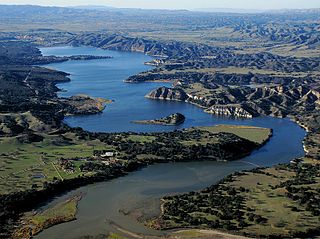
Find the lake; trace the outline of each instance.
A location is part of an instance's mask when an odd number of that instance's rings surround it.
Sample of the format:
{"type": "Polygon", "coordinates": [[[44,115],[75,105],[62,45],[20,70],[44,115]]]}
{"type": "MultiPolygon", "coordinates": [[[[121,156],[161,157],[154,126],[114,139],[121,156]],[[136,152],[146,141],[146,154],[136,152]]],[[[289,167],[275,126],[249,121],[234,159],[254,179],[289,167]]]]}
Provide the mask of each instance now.
{"type": "Polygon", "coordinates": [[[147,61],[151,61],[151,57],[138,53],[121,52],[104,50],[90,47],[54,47],[41,49],[44,55],[55,55],[59,56],[76,55],[88,55],[112,56],[112,59],[104,59],[85,61],[69,61],[46,66],[70,73],[71,82],[57,85],[64,90],[58,94],[63,97],[79,94],[84,94],[114,100],[112,104],[108,105],[103,113],[97,115],[68,117],[64,120],[69,126],[81,127],[89,131],[102,132],[120,132],[129,131],[140,132],[167,131],[195,126],[206,126],[218,124],[248,125],[272,128],[275,133],[268,144],[244,159],[232,162],[197,162],[157,164],[132,173],[127,176],[109,181],[83,187],[55,199],[49,204],[54,204],[78,192],[83,192],[87,195],[80,201],[76,221],[66,223],[52,227],[39,234],[36,238],[75,238],[85,235],[96,235],[113,231],[117,232],[116,225],[127,230],[138,233],[156,235],[165,233],[146,228],[136,220],[134,215],[138,215],[142,211],[152,215],[159,213],[159,198],[168,194],[186,192],[200,189],[213,184],[232,172],[250,169],[260,166],[270,166],[281,163],[287,163],[293,159],[304,155],[302,141],[306,133],[302,128],[288,119],[280,119],[268,117],[262,117],[251,119],[234,119],[217,117],[203,112],[203,110],[193,105],[182,102],[163,101],[146,99],[144,96],[152,90],[163,85],[170,86],[170,83],[148,83],[130,84],[122,82],[130,76],[153,68],[143,64],[147,61]],[[160,118],[176,112],[182,113],[187,117],[184,124],[178,126],[140,125],[131,123],[130,121],[160,118]],[[128,216],[127,212],[132,212],[128,216]]]}

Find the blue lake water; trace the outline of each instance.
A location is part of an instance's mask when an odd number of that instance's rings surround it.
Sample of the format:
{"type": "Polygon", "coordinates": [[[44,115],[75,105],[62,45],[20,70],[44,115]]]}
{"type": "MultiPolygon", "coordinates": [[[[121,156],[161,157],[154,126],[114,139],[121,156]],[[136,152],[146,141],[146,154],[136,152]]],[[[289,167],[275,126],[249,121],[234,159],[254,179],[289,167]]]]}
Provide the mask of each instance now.
{"type": "Polygon", "coordinates": [[[250,125],[272,128],[275,133],[268,144],[244,159],[228,163],[216,162],[196,162],[154,165],[133,173],[125,177],[84,187],[69,193],[63,197],[69,196],[76,192],[85,192],[86,196],[80,202],[76,221],[59,225],[46,230],[35,238],[74,238],[85,235],[95,235],[111,231],[120,232],[112,225],[115,223],[124,229],[139,233],[157,235],[162,233],[146,228],[132,218],[121,213],[122,210],[132,210],[136,208],[149,208],[156,209],[158,204],[150,206],[150,202],[158,202],[159,198],[169,193],[176,193],[197,190],[215,183],[230,173],[259,166],[270,166],[281,163],[286,163],[293,159],[304,155],[302,141],[306,132],[296,124],[288,119],[279,119],[268,117],[262,117],[251,119],[238,119],[220,118],[203,112],[203,110],[193,105],[181,102],[151,100],[143,97],[149,92],[156,87],[170,84],[162,83],[152,83],[130,84],[122,82],[130,76],[152,68],[143,64],[152,58],[143,54],[111,51],[88,47],[54,47],[41,49],[44,55],[73,55],[82,54],[114,56],[113,58],[87,61],[70,61],[46,66],[70,73],[71,82],[58,85],[65,90],[59,94],[64,97],[79,94],[86,94],[96,97],[101,97],[114,100],[112,104],[107,106],[104,112],[98,115],[66,117],[65,122],[71,126],[78,126],[90,131],[113,132],[133,131],[140,132],[165,131],[194,126],[205,126],[219,124],[250,125]],[[184,114],[188,120],[181,126],[141,125],[130,123],[134,120],[152,119],[166,116],[178,112],[184,114]]]}

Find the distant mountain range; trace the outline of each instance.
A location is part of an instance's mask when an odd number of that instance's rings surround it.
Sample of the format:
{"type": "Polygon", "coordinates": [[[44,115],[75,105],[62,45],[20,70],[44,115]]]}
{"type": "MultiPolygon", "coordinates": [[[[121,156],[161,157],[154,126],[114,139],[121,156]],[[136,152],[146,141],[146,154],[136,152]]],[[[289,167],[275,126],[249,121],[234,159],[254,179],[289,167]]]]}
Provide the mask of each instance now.
{"type": "Polygon", "coordinates": [[[97,5],[83,5],[81,6],[72,6],[68,8],[72,8],[79,9],[96,10],[108,10],[117,9],[114,7],[109,6],[97,5]]]}
{"type": "Polygon", "coordinates": [[[294,12],[298,12],[296,13],[303,12],[320,12],[320,10],[319,8],[309,9],[264,9],[266,10],[258,9],[246,9],[228,8],[199,8],[197,9],[193,9],[193,11],[206,12],[226,13],[277,13],[294,12]]]}
{"type": "Polygon", "coordinates": [[[288,13],[292,14],[299,13],[304,13],[308,14],[311,13],[316,14],[320,13],[320,8],[308,9],[293,9],[265,10],[253,9],[219,8],[200,8],[188,10],[179,9],[175,10],[163,9],[153,9],[131,8],[118,8],[109,6],[99,5],[89,5],[77,6],[61,7],[55,6],[47,7],[49,6],[29,5],[0,5],[0,18],[6,16],[11,17],[15,15],[20,16],[20,17],[27,14],[33,14],[37,15],[41,14],[62,13],[83,13],[87,11],[98,11],[115,12],[119,12],[131,14],[155,14],[160,12],[169,14],[178,13],[182,14],[190,12],[196,13],[220,13],[247,14],[259,14],[268,13],[283,14],[288,13]]]}
{"type": "Polygon", "coordinates": [[[193,11],[206,12],[214,12],[219,13],[223,12],[224,13],[261,13],[266,12],[266,10],[252,9],[245,9],[227,8],[196,8],[198,9],[193,9],[193,11]]]}
{"type": "MultiPolygon", "coordinates": [[[[308,9],[248,9],[228,8],[195,8],[197,9],[192,9],[188,10],[184,9],[178,9],[175,11],[180,11],[182,10],[187,11],[206,12],[227,13],[275,13],[296,12],[320,12],[320,8],[308,9]]],[[[81,6],[72,6],[68,8],[72,8],[79,9],[86,10],[84,9],[91,10],[114,10],[118,9],[125,10],[151,10],[149,9],[127,8],[118,8],[109,6],[99,5],[83,5],[81,6]]],[[[166,9],[152,9],[155,10],[168,10],[166,9]]]]}

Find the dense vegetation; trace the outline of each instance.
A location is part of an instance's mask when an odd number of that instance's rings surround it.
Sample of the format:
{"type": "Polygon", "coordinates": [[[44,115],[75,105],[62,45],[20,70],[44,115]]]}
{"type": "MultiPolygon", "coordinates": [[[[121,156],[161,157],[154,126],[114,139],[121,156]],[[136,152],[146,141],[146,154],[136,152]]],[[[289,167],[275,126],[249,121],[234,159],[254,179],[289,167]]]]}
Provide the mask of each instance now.
{"type": "Polygon", "coordinates": [[[164,197],[163,202],[163,211],[160,218],[150,222],[149,225],[156,228],[189,227],[212,228],[224,230],[230,230],[244,235],[256,237],[279,238],[287,237],[292,238],[308,237],[319,234],[320,187],[319,189],[320,175],[319,152],[319,112],[311,112],[295,116],[296,120],[308,129],[308,134],[304,142],[306,150],[306,156],[287,165],[281,165],[273,168],[257,169],[247,172],[237,173],[228,177],[219,183],[199,192],[194,192],[187,194],[164,197]]]}
{"type": "Polygon", "coordinates": [[[161,228],[192,227],[219,229],[237,232],[249,236],[267,237],[271,238],[280,237],[307,237],[319,232],[319,211],[320,207],[319,203],[320,191],[319,185],[320,175],[320,164],[314,165],[301,163],[297,163],[289,165],[283,165],[270,169],[256,169],[248,172],[236,173],[226,178],[217,184],[199,192],[192,192],[184,195],[170,196],[163,198],[163,210],[161,218],[151,222],[152,226],[161,228]]]}

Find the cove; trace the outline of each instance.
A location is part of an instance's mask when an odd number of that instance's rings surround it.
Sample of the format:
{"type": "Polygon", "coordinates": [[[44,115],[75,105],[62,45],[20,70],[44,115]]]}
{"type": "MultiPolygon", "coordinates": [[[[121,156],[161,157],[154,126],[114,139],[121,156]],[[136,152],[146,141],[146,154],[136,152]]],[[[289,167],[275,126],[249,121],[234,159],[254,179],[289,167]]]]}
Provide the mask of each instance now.
{"type": "Polygon", "coordinates": [[[186,127],[222,124],[251,125],[272,128],[274,135],[268,144],[244,159],[232,162],[194,162],[161,164],[153,165],[124,177],[80,188],[55,199],[49,204],[54,204],[78,192],[87,193],[80,202],[78,209],[77,220],[52,227],[39,234],[36,238],[78,238],[85,235],[96,235],[112,231],[117,232],[117,225],[122,228],[137,233],[155,235],[160,235],[164,233],[149,229],[138,223],[135,217],[144,209],[150,216],[159,213],[159,198],[167,194],[177,193],[198,190],[215,183],[232,172],[254,168],[258,166],[270,166],[281,163],[286,163],[295,158],[304,155],[302,141],[306,132],[296,124],[288,119],[279,119],[268,117],[240,120],[216,117],[206,113],[201,109],[193,105],[180,102],[166,102],[147,99],[143,96],[153,89],[168,84],[164,83],[151,83],[129,84],[122,82],[129,76],[152,68],[142,63],[149,61],[151,57],[136,53],[109,51],[88,47],[54,47],[40,49],[44,55],[108,55],[114,57],[110,59],[105,59],[85,61],[71,61],[47,65],[46,67],[54,68],[71,74],[71,82],[57,85],[65,91],[58,93],[64,97],[79,94],[86,94],[96,97],[101,97],[114,100],[112,104],[107,106],[104,112],[98,115],[66,117],[65,122],[71,126],[83,128],[90,131],[103,132],[117,132],[132,131],[139,132],[168,131],[186,127]],[[181,126],[140,125],[132,124],[132,120],[152,119],[162,117],[177,112],[184,114],[188,120],[181,126]]]}

